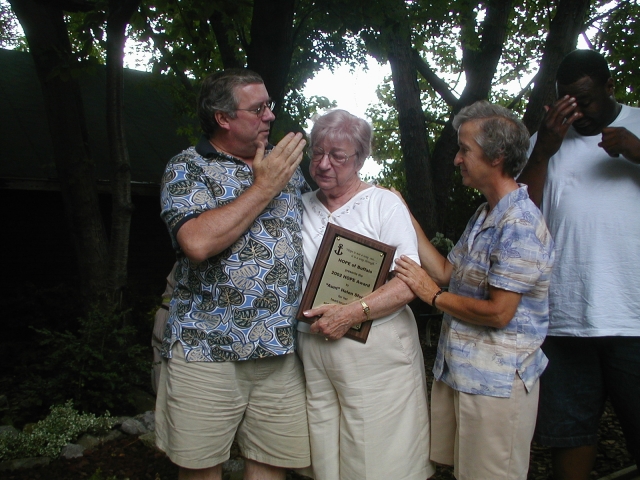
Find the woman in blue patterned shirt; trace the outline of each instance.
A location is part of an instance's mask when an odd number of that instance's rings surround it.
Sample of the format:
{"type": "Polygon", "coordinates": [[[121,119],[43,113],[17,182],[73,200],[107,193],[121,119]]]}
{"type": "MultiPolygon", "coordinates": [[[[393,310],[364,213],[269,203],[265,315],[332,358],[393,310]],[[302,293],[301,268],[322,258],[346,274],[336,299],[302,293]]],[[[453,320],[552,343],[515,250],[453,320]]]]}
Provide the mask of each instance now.
{"type": "Polygon", "coordinates": [[[404,256],[396,262],[398,275],[424,301],[444,312],[434,371],[434,383],[432,391],[432,434],[431,459],[438,463],[453,465],[456,479],[526,479],[538,404],[539,378],[548,361],[540,348],[548,327],[548,285],[554,257],[553,242],[541,213],[529,198],[526,186],[518,184],[515,179],[526,162],[530,136],[524,125],[507,109],[481,101],[462,109],[453,121],[458,133],[459,150],[453,163],[460,168],[464,185],[479,190],[487,200],[474,214],[461,238],[445,259],[432,245],[413,219],[418,234],[421,265],[404,256]]]}

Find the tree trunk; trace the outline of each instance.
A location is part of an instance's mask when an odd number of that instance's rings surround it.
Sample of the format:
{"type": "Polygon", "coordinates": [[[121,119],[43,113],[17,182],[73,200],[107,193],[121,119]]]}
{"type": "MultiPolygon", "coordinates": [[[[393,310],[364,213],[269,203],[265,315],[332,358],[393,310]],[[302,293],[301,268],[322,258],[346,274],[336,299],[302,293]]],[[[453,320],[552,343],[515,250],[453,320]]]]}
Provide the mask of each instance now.
{"type": "Polygon", "coordinates": [[[552,104],[556,100],[555,75],[559,64],[566,54],[575,49],[578,37],[584,28],[584,22],[589,10],[590,0],[560,0],[555,16],[551,22],[538,72],[535,78],[535,86],[531,93],[523,121],[531,133],[536,132],[545,114],[544,106],[552,104]]]}
{"type": "Polygon", "coordinates": [[[107,22],[106,93],[107,103],[106,108],[109,151],[112,169],[111,183],[112,207],[109,267],[109,287],[112,297],[117,303],[121,303],[121,295],[127,284],[127,271],[130,228],[133,206],[131,200],[131,167],[126,143],[124,115],[124,101],[123,64],[125,40],[125,29],[131,17],[138,7],[140,0],[110,0],[107,22]]]}
{"type": "MultiPolygon", "coordinates": [[[[445,224],[454,169],[453,161],[458,149],[457,140],[457,135],[452,125],[453,116],[459,112],[462,108],[479,100],[487,99],[491,90],[491,85],[499,62],[506,37],[510,14],[513,7],[512,0],[495,0],[487,3],[487,12],[481,28],[482,36],[479,47],[474,49],[463,43],[463,66],[466,77],[466,86],[454,108],[450,119],[445,126],[435,145],[432,164],[434,184],[438,186],[435,196],[436,207],[438,215],[438,231],[445,232],[447,229],[445,224]]],[[[468,30],[466,36],[472,37],[471,31],[475,31],[475,18],[469,18],[463,28],[468,30]]],[[[464,31],[461,37],[465,38],[464,31]]]]}
{"type": "Polygon", "coordinates": [[[396,21],[384,32],[385,42],[392,73],[400,133],[400,139],[407,184],[407,201],[412,212],[428,236],[432,236],[435,232],[436,223],[434,185],[429,167],[429,148],[416,71],[413,61],[413,55],[409,25],[406,19],[406,8],[403,2],[394,6],[399,13],[396,21]]]}
{"type": "Polygon", "coordinates": [[[68,224],[76,251],[81,293],[85,301],[93,301],[105,292],[108,252],[106,235],[99,207],[93,160],[89,151],[88,140],[80,88],[71,71],[76,66],[65,24],[62,10],[51,2],[38,2],[34,0],[9,0],[21,24],[28,42],[42,90],[59,182],[64,201],[68,224]]]}
{"type": "Polygon", "coordinates": [[[269,94],[276,103],[276,115],[283,102],[290,70],[293,50],[293,29],[295,0],[255,0],[253,10],[251,29],[251,40],[247,52],[247,66],[262,76],[269,94]]]}

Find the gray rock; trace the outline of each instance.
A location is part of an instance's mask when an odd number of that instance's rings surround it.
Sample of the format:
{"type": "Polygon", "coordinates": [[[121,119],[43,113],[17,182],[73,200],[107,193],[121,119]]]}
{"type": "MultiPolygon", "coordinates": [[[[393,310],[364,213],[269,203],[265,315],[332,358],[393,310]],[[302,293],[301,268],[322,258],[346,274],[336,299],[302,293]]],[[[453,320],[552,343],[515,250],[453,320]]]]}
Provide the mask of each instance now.
{"type": "Polygon", "coordinates": [[[76,443],[83,447],[87,450],[91,449],[102,443],[102,439],[96,437],[88,434],[83,434],[76,443]]]}
{"type": "Polygon", "coordinates": [[[149,431],[155,431],[155,415],[154,411],[148,411],[144,413],[136,416],[135,419],[139,420],[145,427],[149,431]]]}
{"type": "Polygon", "coordinates": [[[82,457],[85,449],[82,445],[76,444],[68,444],[61,450],[60,457],[68,459],[82,457]]]}
{"type": "Polygon", "coordinates": [[[146,428],[143,423],[138,420],[132,418],[128,418],[130,419],[125,420],[120,427],[122,431],[130,435],[138,435],[149,432],[146,428]]]}
{"type": "Polygon", "coordinates": [[[101,442],[106,442],[118,439],[123,437],[125,434],[121,431],[117,429],[114,429],[107,433],[105,436],[101,437],[101,442]]]}

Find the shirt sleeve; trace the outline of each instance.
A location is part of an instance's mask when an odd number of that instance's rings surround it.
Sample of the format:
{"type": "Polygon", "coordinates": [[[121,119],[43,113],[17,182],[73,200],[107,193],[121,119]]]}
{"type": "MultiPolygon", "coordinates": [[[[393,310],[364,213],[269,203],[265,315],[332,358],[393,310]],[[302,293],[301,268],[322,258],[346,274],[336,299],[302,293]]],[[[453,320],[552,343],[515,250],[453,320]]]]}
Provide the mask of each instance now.
{"type": "Polygon", "coordinates": [[[489,284],[497,288],[524,294],[534,289],[540,278],[547,269],[549,263],[552,259],[551,251],[553,247],[546,226],[541,216],[527,210],[515,209],[514,214],[505,216],[499,225],[500,231],[491,254],[488,278],[489,284]]]}
{"type": "MultiPolygon", "coordinates": [[[[405,255],[420,264],[418,252],[417,237],[408,211],[406,207],[396,195],[391,192],[385,190],[379,189],[381,196],[381,229],[380,234],[382,242],[396,247],[394,261],[402,255],[405,255]]],[[[391,268],[393,269],[396,263],[393,263],[391,268]]]]}
{"type": "Polygon", "coordinates": [[[184,152],[169,161],[163,177],[161,187],[161,217],[167,226],[174,247],[177,251],[179,247],[176,237],[179,228],[187,221],[198,216],[205,211],[217,207],[217,201],[214,195],[215,185],[205,175],[201,164],[197,161],[197,157],[184,152]]]}

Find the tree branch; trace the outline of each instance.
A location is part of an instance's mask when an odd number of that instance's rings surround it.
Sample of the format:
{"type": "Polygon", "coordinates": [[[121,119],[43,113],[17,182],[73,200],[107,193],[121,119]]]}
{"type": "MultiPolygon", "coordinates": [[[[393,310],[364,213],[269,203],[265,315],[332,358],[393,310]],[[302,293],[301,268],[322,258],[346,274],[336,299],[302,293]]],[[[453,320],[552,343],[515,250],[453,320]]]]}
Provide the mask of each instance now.
{"type": "Polygon", "coordinates": [[[141,5],[140,9],[144,19],[144,31],[153,42],[154,46],[160,53],[166,65],[171,68],[185,89],[189,92],[194,92],[194,88],[191,81],[183,69],[179,68],[176,62],[173,61],[172,56],[168,49],[164,46],[164,42],[151,26],[148,20],[149,16],[147,11],[144,5],[141,5]]]}
{"type": "Polygon", "coordinates": [[[227,34],[229,27],[225,25],[222,19],[222,14],[219,12],[210,16],[208,20],[210,24],[218,45],[218,48],[224,68],[240,68],[244,66],[238,61],[233,48],[229,41],[227,34]]]}
{"type": "Polygon", "coordinates": [[[424,59],[422,58],[417,50],[413,49],[413,62],[416,69],[429,84],[451,108],[458,102],[458,99],[449,88],[446,82],[439,78],[424,59]]]}

